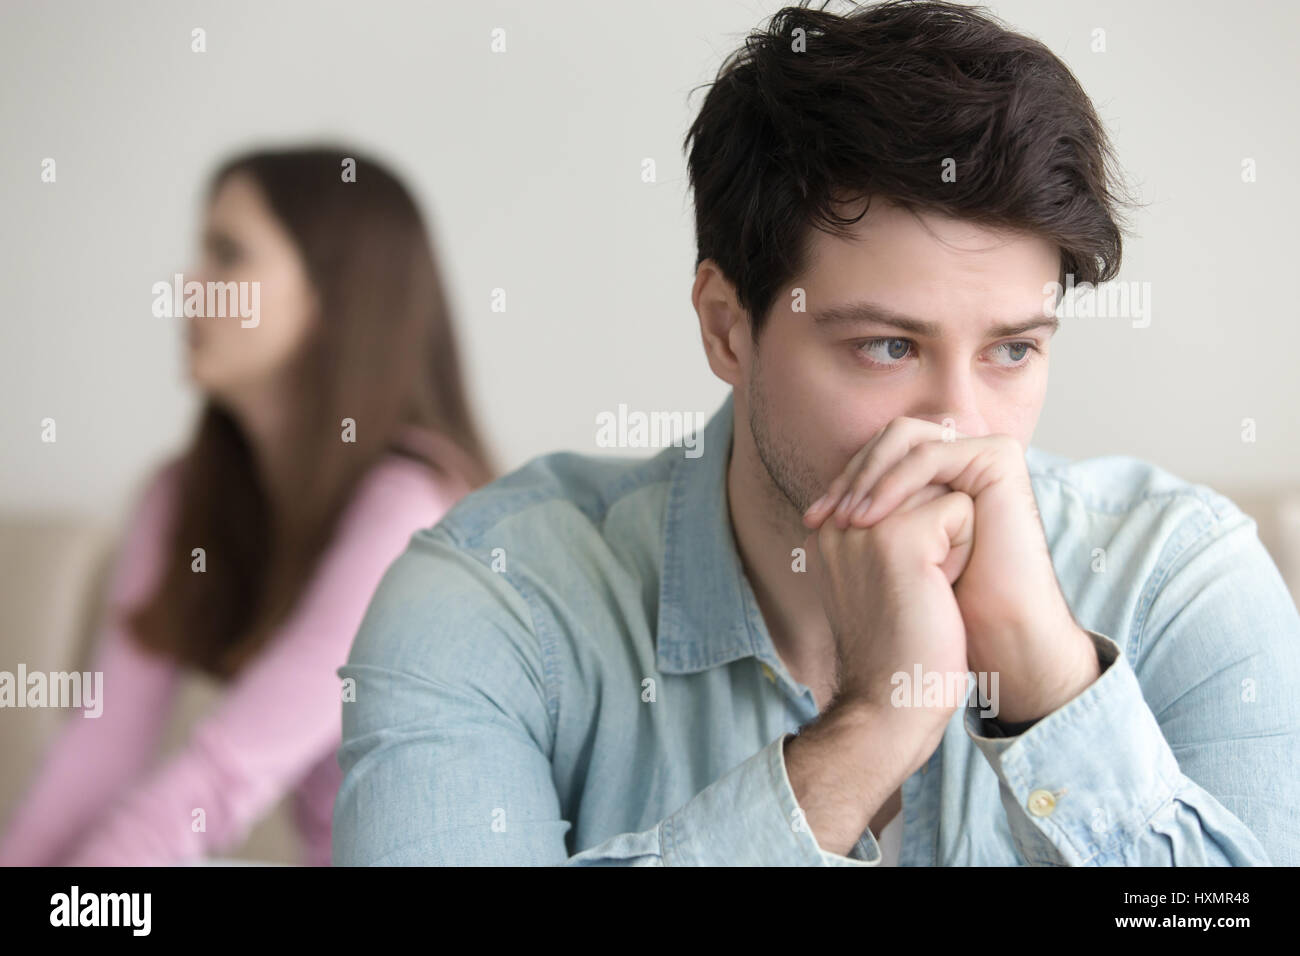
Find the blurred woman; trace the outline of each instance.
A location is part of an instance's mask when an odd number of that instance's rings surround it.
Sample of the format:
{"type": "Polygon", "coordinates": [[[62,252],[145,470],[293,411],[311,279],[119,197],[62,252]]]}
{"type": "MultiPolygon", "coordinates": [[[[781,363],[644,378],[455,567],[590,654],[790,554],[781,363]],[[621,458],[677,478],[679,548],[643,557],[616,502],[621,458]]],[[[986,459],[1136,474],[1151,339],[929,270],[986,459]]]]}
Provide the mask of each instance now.
{"type": "Polygon", "coordinates": [[[409,192],[380,165],[352,150],[317,148],[258,152],[231,159],[214,174],[208,194],[201,270],[185,280],[260,284],[256,324],[234,315],[187,318],[188,376],[206,398],[188,449],[150,475],[114,565],[106,610],[89,670],[104,672],[103,716],[68,720],[0,841],[0,863],[12,865],[161,865],[197,861],[232,849],[288,793],[309,865],[328,865],[343,695],[337,674],[381,576],[415,531],[436,523],[454,501],[495,476],[467,404],[456,342],[429,235],[409,192]],[[199,668],[222,681],[222,697],[176,755],[158,763],[156,752],[184,668],[199,668]],[[355,160],[355,177],[344,175],[348,157],[355,160]]]}

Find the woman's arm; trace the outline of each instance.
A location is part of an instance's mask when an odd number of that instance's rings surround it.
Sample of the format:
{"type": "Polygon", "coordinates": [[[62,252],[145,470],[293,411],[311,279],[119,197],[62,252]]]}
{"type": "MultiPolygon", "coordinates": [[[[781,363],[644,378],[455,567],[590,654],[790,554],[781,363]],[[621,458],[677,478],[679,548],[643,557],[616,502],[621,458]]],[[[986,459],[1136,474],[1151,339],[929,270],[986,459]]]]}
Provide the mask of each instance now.
{"type": "Polygon", "coordinates": [[[124,533],[110,580],[91,671],[102,673],[103,710],[99,717],[86,717],[75,711],[62,724],[25,795],[6,824],[4,838],[0,842],[0,865],[55,865],[68,844],[141,772],[154,754],[175,693],[177,670],[170,661],[139,648],[123,625],[124,617],[158,580],[175,490],[175,464],[159,469],[142,493],[124,533]]]}
{"type": "Polygon", "coordinates": [[[279,632],[237,676],[213,713],[196,727],[183,749],[127,795],[94,829],[70,857],[67,865],[167,865],[193,861],[238,844],[255,822],[341,741],[341,682],[335,671],[343,664],[370,599],[386,569],[417,530],[435,523],[453,502],[418,463],[388,459],[362,481],[310,583],[279,632]]]}

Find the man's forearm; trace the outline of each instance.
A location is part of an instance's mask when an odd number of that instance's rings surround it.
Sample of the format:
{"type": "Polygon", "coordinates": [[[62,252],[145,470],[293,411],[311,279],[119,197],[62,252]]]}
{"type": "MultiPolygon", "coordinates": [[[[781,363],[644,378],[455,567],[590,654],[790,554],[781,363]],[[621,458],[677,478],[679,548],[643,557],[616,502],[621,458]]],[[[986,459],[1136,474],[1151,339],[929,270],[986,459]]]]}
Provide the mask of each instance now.
{"type": "Polygon", "coordinates": [[[898,744],[899,737],[877,711],[853,701],[833,704],[815,721],[805,726],[794,738],[786,741],[784,754],[788,776],[805,819],[820,847],[825,851],[847,856],[880,808],[910,774],[914,755],[898,744]]]}

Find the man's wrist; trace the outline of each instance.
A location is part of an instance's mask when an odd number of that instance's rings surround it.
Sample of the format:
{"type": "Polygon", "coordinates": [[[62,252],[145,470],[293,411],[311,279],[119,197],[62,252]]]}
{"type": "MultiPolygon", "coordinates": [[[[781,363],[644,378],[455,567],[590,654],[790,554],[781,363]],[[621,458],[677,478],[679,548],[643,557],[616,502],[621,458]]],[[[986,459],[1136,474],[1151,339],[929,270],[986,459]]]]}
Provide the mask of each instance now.
{"type": "Polygon", "coordinates": [[[909,775],[912,769],[906,765],[907,749],[880,708],[851,697],[831,704],[813,721],[803,726],[796,735],[784,741],[783,755],[792,790],[819,845],[828,852],[847,856],[878,810],[909,775]]]}
{"type": "Polygon", "coordinates": [[[1037,718],[1019,722],[1009,722],[994,718],[986,718],[987,722],[997,732],[996,736],[1009,737],[1018,736],[1026,731],[1039,722],[1042,718],[1037,718]]]}
{"type": "Polygon", "coordinates": [[[1072,625],[1073,637],[1062,645],[1073,652],[1070,658],[1078,662],[1054,680],[1041,676],[1034,683],[1043,690],[1031,700],[1026,701],[1018,695],[1012,696],[1005,694],[1001,709],[1005,715],[992,720],[995,725],[1005,730],[1008,736],[1017,735],[1076,698],[1100,677],[1102,670],[1095,643],[1089,633],[1077,625],[1072,625]]]}

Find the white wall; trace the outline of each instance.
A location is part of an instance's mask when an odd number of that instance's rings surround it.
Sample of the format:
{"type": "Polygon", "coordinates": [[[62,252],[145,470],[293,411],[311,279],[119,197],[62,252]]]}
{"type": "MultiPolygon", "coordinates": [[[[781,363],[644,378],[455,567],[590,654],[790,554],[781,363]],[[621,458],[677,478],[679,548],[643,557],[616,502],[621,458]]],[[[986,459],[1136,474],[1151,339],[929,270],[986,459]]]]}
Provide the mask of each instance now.
{"type": "MultiPolygon", "coordinates": [[[[673,0],[637,5],[615,2],[147,2],[5,3],[0,11],[0,281],[0,509],[72,508],[112,515],[152,463],[182,443],[197,403],[183,379],[178,323],[151,317],[151,284],[190,267],[199,219],[198,194],[211,167],[228,152],[253,144],[337,136],[389,159],[418,192],[440,243],[476,404],[490,440],[507,467],[558,447],[594,453],[595,414],[618,406],[712,412],[727,392],[705,364],[689,296],[694,248],[681,142],[704,91],[688,95],[777,3],[673,0]],[[490,30],[506,29],[507,54],[489,52],[490,30]],[[508,313],[490,311],[492,288],[507,288],[508,313]],[[58,442],[40,442],[40,420],[57,419],[58,442]],[[40,183],[44,157],[57,159],[58,183],[40,183]],[[190,53],[190,30],[207,31],[207,53],[190,53]],[[656,160],[658,183],[641,182],[641,160],[656,160]]],[[[1287,285],[1296,273],[1298,5],[1272,2],[1019,2],[990,4],[1012,26],[1041,38],[1076,71],[1114,135],[1122,163],[1150,205],[1137,216],[1121,279],[1152,283],[1151,326],[1116,319],[1068,321],[1055,340],[1049,396],[1034,443],[1067,456],[1134,453],[1196,480],[1239,486],[1299,482],[1300,326],[1287,285]],[[1242,158],[1257,160],[1258,182],[1241,182],[1242,158]],[[1242,443],[1241,420],[1257,421],[1257,442],[1242,443]],[[1089,51],[1097,27],[1106,30],[1106,53],[1089,51]]]]}

